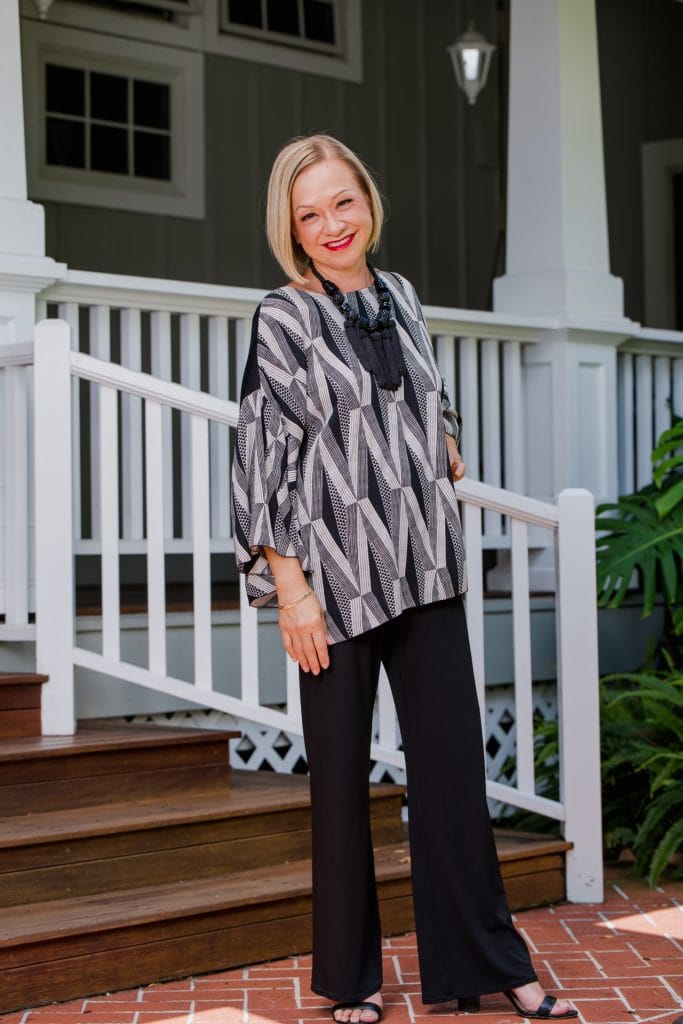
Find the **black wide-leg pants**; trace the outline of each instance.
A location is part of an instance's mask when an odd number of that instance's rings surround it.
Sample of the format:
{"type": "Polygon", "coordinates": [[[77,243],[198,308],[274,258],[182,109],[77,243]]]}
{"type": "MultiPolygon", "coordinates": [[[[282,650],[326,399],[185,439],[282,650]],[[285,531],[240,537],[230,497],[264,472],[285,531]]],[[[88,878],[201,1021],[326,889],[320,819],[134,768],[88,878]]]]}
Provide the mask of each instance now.
{"type": "Polygon", "coordinates": [[[432,1003],[518,987],[536,979],[526,945],[512,923],[501,878],[485,796],[485,770],[480,721],[462,599],[455,598],[416,608],[362,635],[330,647],[330,666],[317,677],[300,671],[304,736],[311,779],[313,847],[313,992],[337,1001],[362,1000],[380,989],[382,983],[381,936],[370,827],[368,775],[373,709],[381,663],[385,666],[394,696],[406,758],[413,896],[423,1002],[432,1003]]]}

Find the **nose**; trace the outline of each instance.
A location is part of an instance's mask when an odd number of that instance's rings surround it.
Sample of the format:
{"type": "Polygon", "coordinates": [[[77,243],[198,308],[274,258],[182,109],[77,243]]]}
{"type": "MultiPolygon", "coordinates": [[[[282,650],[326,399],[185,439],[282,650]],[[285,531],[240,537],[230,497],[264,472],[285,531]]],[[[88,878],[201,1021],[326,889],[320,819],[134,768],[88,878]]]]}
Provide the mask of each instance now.
{"type": "Polygon", "coordinates": [[[344,220],[340,212],[334,210],[327,213],[325,217],[325,230],[327,235],[334,237],[339,234],[340,229],[344,226],[344,220]]]}

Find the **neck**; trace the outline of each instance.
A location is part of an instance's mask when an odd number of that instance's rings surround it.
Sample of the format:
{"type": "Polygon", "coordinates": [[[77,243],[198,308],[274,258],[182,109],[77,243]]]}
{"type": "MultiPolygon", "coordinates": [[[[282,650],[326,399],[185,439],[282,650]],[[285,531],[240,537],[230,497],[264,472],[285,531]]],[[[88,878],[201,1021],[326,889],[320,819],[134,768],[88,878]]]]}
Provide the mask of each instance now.
{"type": "MultiPolygon", "coordinates": [[[[373,277],[365,261],[363,261],[362,265],[346,270],[332,268],[320,263],[316,262],[315,267],[321,277],[331,281],[343,292],[349,292],[359,290],[370,286],[373,282],[373,277]]],[[[309,266],[305,275],[314,289],[318,291],[323,291],[322,285],[309,266]]]]}

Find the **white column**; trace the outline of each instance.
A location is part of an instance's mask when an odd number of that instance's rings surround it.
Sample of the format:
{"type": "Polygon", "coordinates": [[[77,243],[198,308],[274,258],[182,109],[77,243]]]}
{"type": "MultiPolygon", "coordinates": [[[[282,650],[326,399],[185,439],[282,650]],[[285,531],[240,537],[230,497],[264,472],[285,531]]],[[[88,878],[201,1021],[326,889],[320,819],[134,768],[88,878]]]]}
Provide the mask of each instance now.
{"type": "Polygon", "coordinates": [[[44,214],[42,206],[28,201],[27,192],[18,0],[4,0],[0,5],[0,35],[3,57],[0,63],[0,144],[3,150],[0,165],[0,343],[31,340],[34,320],[35,295],[65,272],[65,266],[45,257],[44,214]]]}
{"type": "Polygon", "coordinates": [[[510,0],[510,56],[507,237],[506,274],[494,283],[494,307],[497,312],[580,315],[616,318],[623,316],[623,282],[609,273],[609,262],[595,0],[510,0]]]}

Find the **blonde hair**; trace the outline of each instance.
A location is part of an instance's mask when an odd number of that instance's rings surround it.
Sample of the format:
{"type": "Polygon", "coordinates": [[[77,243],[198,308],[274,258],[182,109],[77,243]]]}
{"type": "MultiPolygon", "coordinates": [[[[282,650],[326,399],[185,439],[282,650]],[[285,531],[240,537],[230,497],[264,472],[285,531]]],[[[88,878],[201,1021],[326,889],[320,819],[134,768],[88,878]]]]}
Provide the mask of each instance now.
{"type": "Polygon", "coordinates": [[[307,283],[303,273],[309,263],[309,258],[299,243],[294,239],[292,229],[291,194],[295,180],[304,169],[326,158],[338,158],[346,162],[354,173],[369,202],[373,225],[368,247],[369,252],[378,249],[384,216],[382,201],[376,185],[370,173],[357,155],[340,141],[326,134],[317,134],[293,139],[282,148],[275,159],[269,181],[267,195],[266,228],[268,243],[273,254],[288,279],[299,284],[307,283]]]}

